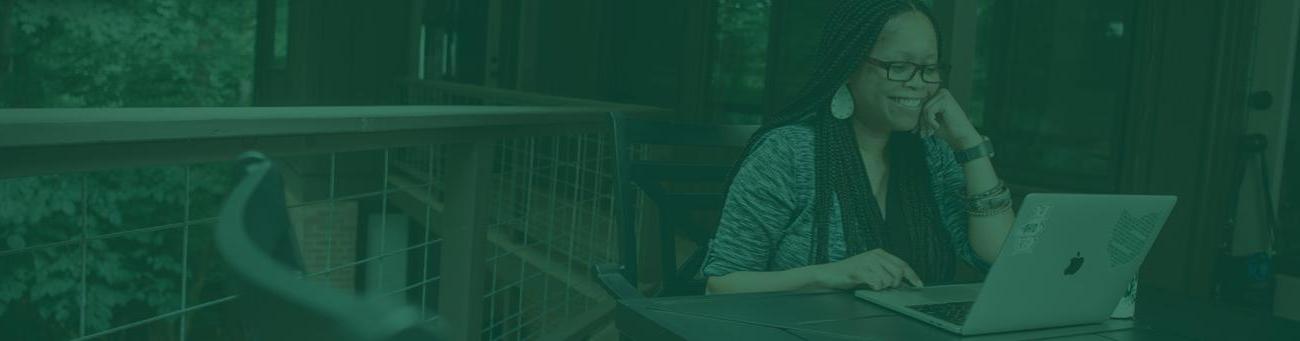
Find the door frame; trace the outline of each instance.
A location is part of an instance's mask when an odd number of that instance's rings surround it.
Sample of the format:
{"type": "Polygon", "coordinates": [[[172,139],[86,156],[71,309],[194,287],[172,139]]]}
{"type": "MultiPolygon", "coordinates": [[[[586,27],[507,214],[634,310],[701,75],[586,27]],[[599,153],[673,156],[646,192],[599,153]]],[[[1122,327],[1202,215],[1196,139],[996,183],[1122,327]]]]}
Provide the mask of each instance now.
{"type": "MultiPolygon", "coordinates": [[[[1252,95],[1268,93],[1272,98],[1271,105],[1259,108],[1249,107],[1245,120],[1246,134],[1262,134],[1269,145],[1263,154],[1268,162],[1267,176],[1270,184],[1267,192],[1274,212],[1282,212],[1279,207],[1284,163],[1287,145],[1289,117],[1292,105],[1290,96],[1295,68],[1297,33],[1297,23],[1300,16],[1300,3],[1293,0],[1261,0],[1258,15],[1258,29],[1254,40],[1250,90],[1252,95]]],[[[1247,160],[1244,181],[1240,187],[1236,218],[1237,224],[1233,234],[1231,248],[1234,255],[1242,255],[1271,250],[1269,223],[1261,218],[1267,216],[1259,179],[1261,172],[1258,161],[1247,160]]]]}

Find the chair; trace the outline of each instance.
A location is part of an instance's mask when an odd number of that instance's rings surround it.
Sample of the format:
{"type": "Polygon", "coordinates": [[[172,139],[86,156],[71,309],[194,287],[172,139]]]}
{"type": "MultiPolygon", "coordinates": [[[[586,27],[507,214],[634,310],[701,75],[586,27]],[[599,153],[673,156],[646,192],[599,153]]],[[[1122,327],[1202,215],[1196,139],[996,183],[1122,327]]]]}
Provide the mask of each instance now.
{"type": "Polygon", "coordinates": [[[614,111],[610,117],[613,131],[615,154],[615,215],[619,238],[621,264],[599,264],[592,267],[593,274],[610,294],[618,298],[631,298],[641,296],[635,285],[637,274],[637,240],[634,221],[636,191],[643,193],[658,208],[660,249],[660,265],[659,274],[662,281],[656,296],[670,296],[703,294],[704,279],[698,276],[707,250],[708,243],[716,228],[716,221],[693,226],[686,217],[693,212],[716,212],[722,209],[726,188],[722,188],[735,165],[735,158],[714,158],[708,162],[689,162],[634,159],[631,148],[644,145],[684,147],[733,148],[738,151],[745,147],[751,135],[759,128],[755,125],[716,125],[684,124],[638,118],[614,111]],[[676,237],[680,231],[699,247],[679,268],[676,255],[676,237]],[[718,185],[716,190],[673,191],[671,185],[677,183],[713,183],[718,185]]]}
{"type": "Polygon", "coordinates": [[[423,320],[418,312],[411,308],[397,303],[359,298],[320,283],[311,282],[301,277],[304,270],[297,242],[287,214],[280,175],[275,166],[267,157],[257,152],[248,152],[241,155],[238,163],[242,178],[226,200],[219,216],[215,236],[216,249],[227,264],[238,283],[240,292],[236,303],[249,331],[259,340],[439,340],[436,330],[423,320]]]}

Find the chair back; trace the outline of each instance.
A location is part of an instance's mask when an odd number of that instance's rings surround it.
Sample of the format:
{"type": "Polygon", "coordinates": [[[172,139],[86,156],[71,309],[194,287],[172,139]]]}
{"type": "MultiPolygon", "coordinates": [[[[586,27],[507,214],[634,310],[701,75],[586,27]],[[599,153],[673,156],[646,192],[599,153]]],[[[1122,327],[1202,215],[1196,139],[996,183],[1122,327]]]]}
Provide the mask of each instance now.
{"type": "Polygon", "coordinates": [[[655,160],[634,158],[633,148],[637,146],[662,146],[708,148],[717,152],[721,149],[743,150],[752,134],[760,127],[756,125],[714,125],[678,123],[632,117],[615,111],[611,116],[615,153],[615,215],[618,228],[623,277],[636,284],[637,264],[637,245],[635,227],[635,190],[644,194],[657,206],[659,219],[661,295],[703,294],[703,280],[696,277],[707,250],[708,241],[716,228],[716,220],[710,224],[691,224],[688,215],[699,212],[721,211],[725,197],[725,184],[737,160],[733,158],[711,157],[706,161],[655,160]],[[700,247],[679,266],[676,254],[676,237],[680,232],[700,247]],[[673,183],[716,183],[715,189],[672,190],[673,183]]]}
{"type": "Polygon", "coordinates": [[[215,234],[216,249],[228,266],[238,283],[239,297],[236,301],[241,315],[254,336],[262,340],[438,340],[436,330],[423,320],[417,311],[398,303],[357,297],[346,292],[303,278],[304,269],[294,231],[290,224],[286,208],[281,177],[274,164],[263,153],[249,152],[240,156],[238,165],[243,178],[229,195],[220,213],[215,234]]]}

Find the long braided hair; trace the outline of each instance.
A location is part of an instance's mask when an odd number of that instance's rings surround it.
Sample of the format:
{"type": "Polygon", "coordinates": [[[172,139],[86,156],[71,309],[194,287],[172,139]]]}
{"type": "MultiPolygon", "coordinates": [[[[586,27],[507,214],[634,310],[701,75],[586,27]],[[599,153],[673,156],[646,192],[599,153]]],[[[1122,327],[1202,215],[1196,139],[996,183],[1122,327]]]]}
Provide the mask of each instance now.
{"type": "Polygon", "coordinates": [[[890,210],[903,216],[890,215],[892,230],[887,228],[871,188],[850,121],[835,119],[830,114],[830,104],[835,92],[863,62],[889,20],[903,13],[919,11],[934,21],[927,6],[914,0],[841,0],[836,5],[825,27],[817,59],[818,67],[792,103],[764,118],[763,124],[751,139],[748,155],[757,140],[774,128],[795,124],[811,124],[814,128],[815,183],[812,261],[816,264],[829,262],[829,224],[833,197],[839,204],[848,257],[881,247],[908,262],[926,282],[937,283],[951,280],[954,256],[946,234],[936,232],[940,227],[937,207],[931,194],[924,148],[918,135],[907,133],[894,133],[888,145],[892,186],[890,196],[898,195],[890,210]]]}

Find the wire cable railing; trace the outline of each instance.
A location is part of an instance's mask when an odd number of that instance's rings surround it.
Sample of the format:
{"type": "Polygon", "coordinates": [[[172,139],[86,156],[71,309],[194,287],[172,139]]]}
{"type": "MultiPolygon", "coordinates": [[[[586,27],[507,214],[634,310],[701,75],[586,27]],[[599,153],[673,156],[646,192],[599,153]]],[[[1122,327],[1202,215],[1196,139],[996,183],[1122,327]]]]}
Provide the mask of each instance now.
{"type": "MultiPolygon", "coordinates": [[[[1,133],[0,158],[23,164],[0,172],[0,228],[0,324],[0,339],[67,339],[196,340],[241,338],[244,329],[226,306],[238,297],[210,243],[217,207],[234,181],[230,157],[245,149],[262,149],[285,166],[287,204],[304,252],[305,276],[357,294],[399,297],[422,312],[427,320],[452,324],[445,310],[481,311],[483,318],[460,332],[491,340],[527,340],[551,336],[573,324],[594,323],[583,316],[608,316],[613,304],[583,270],[590,264],[611,261],[618,253],[613,247],[610,140],[602,130],[606,112],[599,108],[411,107],[322,108],[323,118],[305,114],[312,108],[169,109],[222,128],[217,133],[176,135],[176,131],[189,129],[186,121],[169,123],[182,127],[150,136],[76,136],[24,139],[1,133]],[[449,212],[466,205],[457,201],[454,178],[464,161],[449,149],[478,144],[491,160],[482,178],[491,190],[480,210],[490,210],[478,233],[485,246],[477,263],[484,282],[465,282],[447,244],[461,244],[449,212]],[[478,309],[445,299],[475,292],[478,309]],[[323,127],[319,133],[303,132],[301,125],[323,127]]],[[[95,109],[50,110],[42,113],[27,109],[9,117],[8,131],[39,127],[82,131],[94,121],[64,120],[95,109]],[[48,122],[36,114],[50,114],[48,122]]],[[[167,127],[145,112],[139,127],[129,126],[122,134],[167,127]]],[[[129,120],[139,109],[104,110],[95,114],[129,120]]]]}

